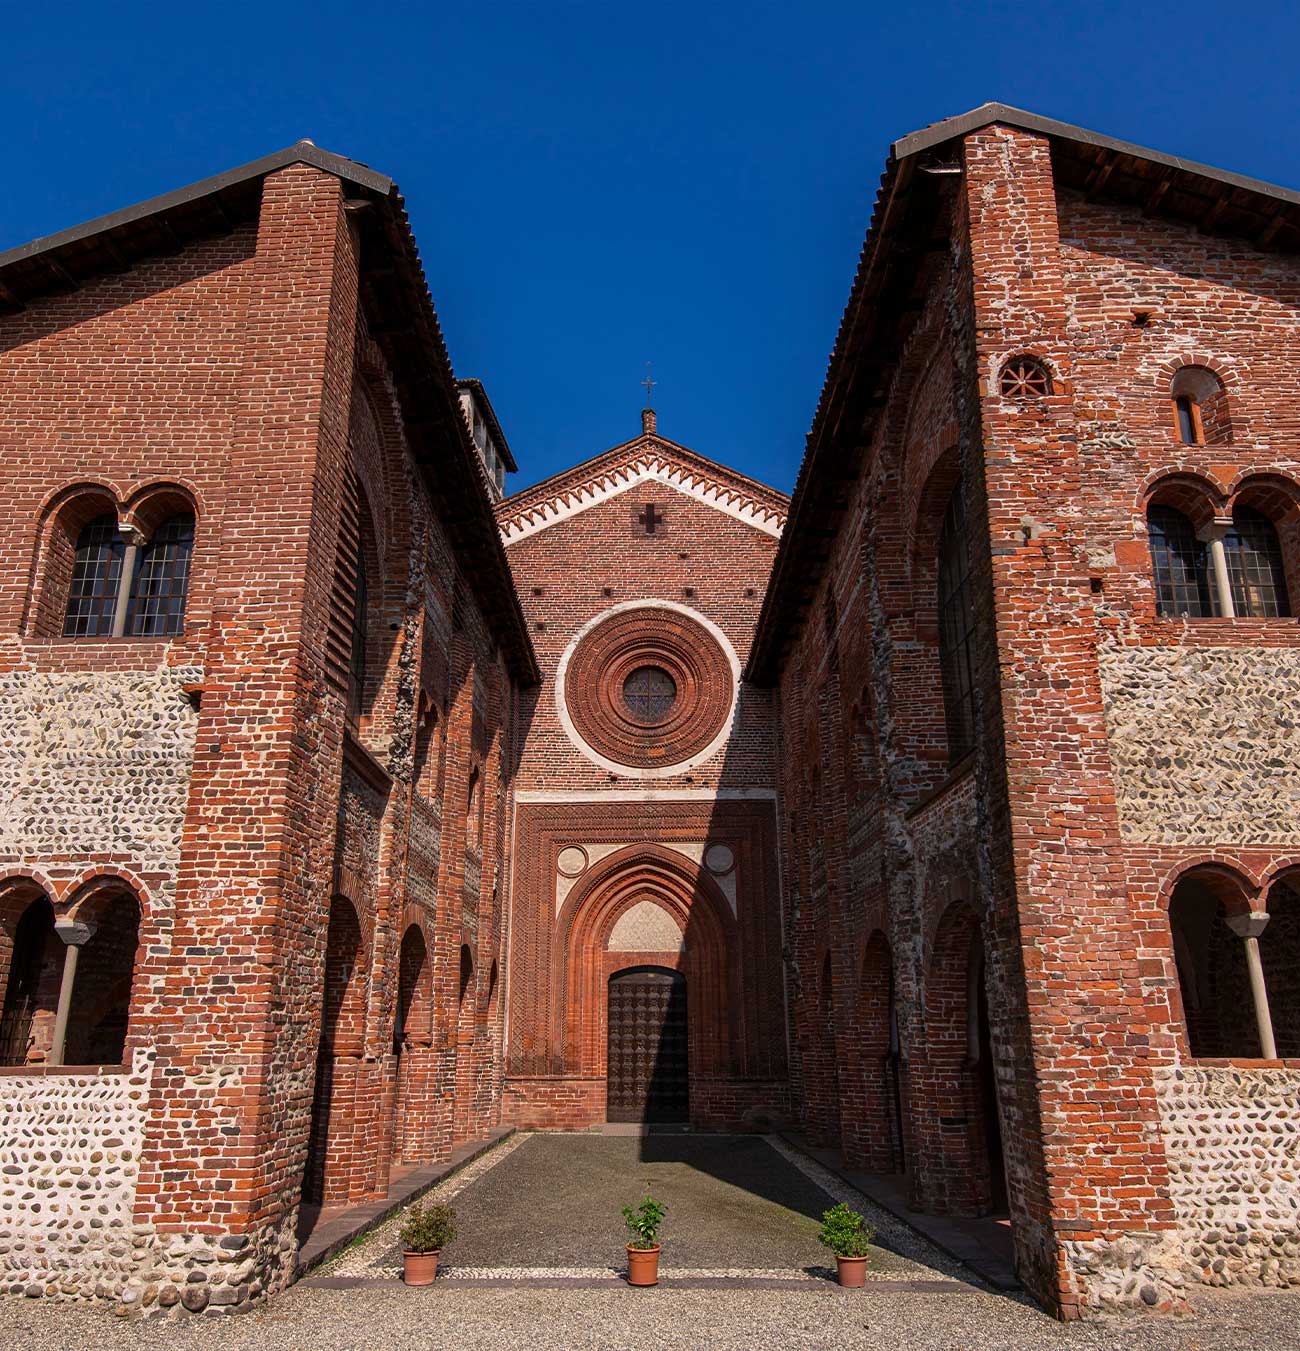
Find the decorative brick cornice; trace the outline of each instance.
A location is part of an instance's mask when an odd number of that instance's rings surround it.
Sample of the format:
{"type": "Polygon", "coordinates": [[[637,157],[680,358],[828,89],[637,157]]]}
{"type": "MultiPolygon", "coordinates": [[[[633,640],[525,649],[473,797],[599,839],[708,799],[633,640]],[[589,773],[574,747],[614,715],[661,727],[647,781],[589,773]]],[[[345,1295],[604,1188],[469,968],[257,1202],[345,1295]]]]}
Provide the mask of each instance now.
{"type": "Polygon", "coordinates": [[[746,523],[771,536],[778,538],[784,525],[789,498],[783,494],[656,435],[644,435],[509,498],[497,507],[497,518],[507,546],[646,482],[658,482],[746,523]]]}

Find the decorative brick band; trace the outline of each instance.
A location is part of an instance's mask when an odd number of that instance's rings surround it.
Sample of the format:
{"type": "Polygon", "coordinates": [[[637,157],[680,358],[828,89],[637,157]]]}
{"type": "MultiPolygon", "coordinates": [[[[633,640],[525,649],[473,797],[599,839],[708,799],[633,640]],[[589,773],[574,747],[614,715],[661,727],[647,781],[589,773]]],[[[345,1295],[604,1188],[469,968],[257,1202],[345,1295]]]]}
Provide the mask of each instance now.
{"type": "Polygon", "coordinates": [[[646,774],[678,771],[693,759],[712,753],[729,723],[734,708],[738,662],[722,634],[704,618],[666,601],[614,607],[578,634],[558,672],[557,689],[561,717],[582,749],[600,762],[646,774]],[[654,673],[662,692],[658,706],[635,709],[624,693],[630,678],[647,669],[654,673]]]}

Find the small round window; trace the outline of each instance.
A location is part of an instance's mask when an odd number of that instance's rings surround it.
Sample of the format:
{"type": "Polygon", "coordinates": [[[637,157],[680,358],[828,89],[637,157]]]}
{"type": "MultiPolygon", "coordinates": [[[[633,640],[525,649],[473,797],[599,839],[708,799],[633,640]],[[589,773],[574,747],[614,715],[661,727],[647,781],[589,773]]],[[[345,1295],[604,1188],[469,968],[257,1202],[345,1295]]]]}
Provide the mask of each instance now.
{"type": "Polygon", "coordinates": [[[655,666],[640,666],[627,676],[623,686],[623,702],[632,719],[639,724],[648,725],[660,723],[667,718],[677,698],[677,685],[667,671],[655,666]]]}
{"type": "Polygon", "coordinates": [[[1024,401],[1045,397],[1053,393],[1052,381],[1048,370],[1042,363],[1031,357],[1021,356],[1009,360],[1002,369],[1000,380],[1000,394],[1006,399],[1024,401]]]}

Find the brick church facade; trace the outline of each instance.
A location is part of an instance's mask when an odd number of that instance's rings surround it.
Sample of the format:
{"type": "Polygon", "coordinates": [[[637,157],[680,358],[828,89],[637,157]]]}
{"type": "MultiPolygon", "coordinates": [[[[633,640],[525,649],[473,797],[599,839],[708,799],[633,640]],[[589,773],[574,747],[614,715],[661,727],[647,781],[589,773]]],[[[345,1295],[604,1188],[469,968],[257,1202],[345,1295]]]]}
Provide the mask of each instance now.
{"type": "Polygon", "coordinates": [[[649,409],[638,436],[522,493],[504,495],[514,457],[483,386],[454,377],[399,191],[384,175],[304,143],[239,170],[0,255],[0,440],[7,466],[0,548],[0,1285],[11,1294],[109,1298],[145,1311],[243,1309],[294,1279],[300,1237],[320,1213],[384,1197],[395,1180],[494,1130],[673,1120],[715,1130],[799,1129],[861,1171],[900,1175],[917,1211],[1008,1215],[1024,1286],[1062,1318],[1114,1307],[1176,1307],[1189,1283],[1300,1284],[1300,840],[1295,719],[1300,578],[1300,195],[989,104],[901,140],[892,150],[792,500],[660,434],[649,409]]]}

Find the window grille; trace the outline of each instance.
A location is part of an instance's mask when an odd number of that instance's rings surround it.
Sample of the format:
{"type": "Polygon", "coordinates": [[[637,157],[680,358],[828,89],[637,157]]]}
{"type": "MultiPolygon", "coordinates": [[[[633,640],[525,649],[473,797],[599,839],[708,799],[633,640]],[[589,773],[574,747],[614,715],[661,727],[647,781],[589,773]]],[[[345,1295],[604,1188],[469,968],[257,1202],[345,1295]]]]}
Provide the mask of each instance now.
{"type": "Polygon", "coordinates": [[[1052,382],[1048,369],[1040,362],[1030,357],[1017,357],[1008,361],[1002,369],[1000,380],[1001,397],[1021,401],[1044,397],[1052,393],[1052,382]]]}
{"type": "Polygon", "coordinates": [[[104,514],[89,522],[80,533],[76,545],[63,633],[67,637],[111,637],[125,547],[114,514],[104,514]]]}
{"type": "Polygon", "coordinates": [[[623,686],[623,701],[634,721],[648,726],[665,721],[671,711],[677,696],[676,683],[668,672],[653,666],[642,666],[630,673],[623,686]]]}
{"type": "Polygon", "coordinates": [[[1152,557],[1157,613],[1163,617],[1203,618],[1217,615],[1218,607],[1210,582],[1208,552],[1205,543],[1198,539],[1190,520],[1177,509],[1164,505],[1152,505],[1147,512],[1149,545],[1152,557]]]}
{"type": "Polygon", "coordinates": [[[169,518],[156,529],[150,541],[140,552],[131,591],[126,630],[130,636],[157,637],[178,635],[182,632],[195,524],[193,515],[184,514],[169,518]]]}
{"type": "Polygon", "coordinates": [[[1235,611],[1238,617],[1254,618],[1287,616],[1291,613],[1281,551],[1276,531],[1271,521],[1256,509],[1239,505],[1233,509],[1233,524],[1223,539],[1235,611]]]}

